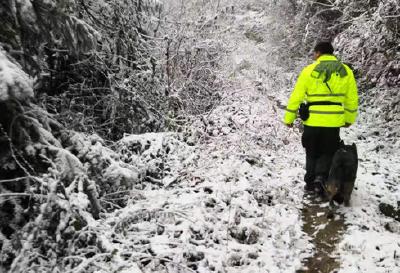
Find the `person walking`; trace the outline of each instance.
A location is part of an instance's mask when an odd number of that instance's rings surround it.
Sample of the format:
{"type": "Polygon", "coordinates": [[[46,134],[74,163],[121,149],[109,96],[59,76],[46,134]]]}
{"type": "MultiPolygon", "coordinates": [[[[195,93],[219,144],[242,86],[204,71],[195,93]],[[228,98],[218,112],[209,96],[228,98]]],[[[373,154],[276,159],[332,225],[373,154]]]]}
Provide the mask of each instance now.
{"type": "Polygon", "coordinates": [[[333,55],[334,49],[330,42],[318,42],[314,49],[314,62],[303,69],[298,78],[294,89],[289,98],[284,117],[284,122],[288,127],[292,127],[298,113],[303,121],[304,129],[302,137],[302,145],[305,149],[306,153],[306,173],[304,179],[306,184],[305,189],[309,191],[321,191],[321,187],[327,178],[332,160],[334,154],[339,147],[340,143],[340,127],[348,127],[355,122],[357,116],[358,100],[358,94],[356,81],[352,70],[347,65],[342,63],[333,55]]]}

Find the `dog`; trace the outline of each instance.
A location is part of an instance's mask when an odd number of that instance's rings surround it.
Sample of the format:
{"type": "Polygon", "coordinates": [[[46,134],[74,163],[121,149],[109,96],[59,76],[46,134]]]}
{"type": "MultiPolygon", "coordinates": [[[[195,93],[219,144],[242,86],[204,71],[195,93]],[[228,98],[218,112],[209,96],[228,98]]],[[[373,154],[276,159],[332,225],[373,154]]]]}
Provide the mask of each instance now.
{"type": "Polygon", "coordinates": [[[358,157],[357,148],[355,144],[349,145],[345,145],[342,140],[340,147],[335,153],[333,157],[331,166],[328,178],[325,184],[325,191],[329,201],[331,208],[334,205],[333,200],[340,204],[344,203],[346,207],[350,206],[350,200],[351,194],[353,190],[356,178],[358,165],[358,157]]]}

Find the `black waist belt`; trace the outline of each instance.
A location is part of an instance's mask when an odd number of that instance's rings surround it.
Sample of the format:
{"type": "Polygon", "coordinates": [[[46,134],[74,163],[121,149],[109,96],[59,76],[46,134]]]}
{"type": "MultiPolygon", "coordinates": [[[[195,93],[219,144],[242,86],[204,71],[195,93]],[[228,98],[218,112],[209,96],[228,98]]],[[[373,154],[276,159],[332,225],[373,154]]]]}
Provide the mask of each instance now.
{"type": "MultiPolygon", "coordinates": [[[[342,106],[342,104],[337,102],[323,101],[316,101],[318,102],[313,102],[301,103],[299,109],[299,115],[302,120],[305,121],[309,118],[310,112],[309,107],[315,105],[335,105],[342,106]]],[[[336,112],[335,113],[336,115],[336,112]]]]}
{"type": "Polygon", "coordinates": [[[342,106],[342,103],[337,102],[323,101],[319,101],[315,102],[307,102],[306,104],[307,106],[320,105],[335,105],[342,106]]]}

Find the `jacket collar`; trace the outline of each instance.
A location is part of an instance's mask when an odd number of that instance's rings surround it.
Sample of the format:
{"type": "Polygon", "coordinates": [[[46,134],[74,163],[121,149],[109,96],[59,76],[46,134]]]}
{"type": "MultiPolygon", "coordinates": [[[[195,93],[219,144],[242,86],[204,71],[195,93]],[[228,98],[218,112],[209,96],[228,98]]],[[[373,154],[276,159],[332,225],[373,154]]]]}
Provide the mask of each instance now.
{"type": "Polygon", "coordinates": [[[335,61],[337,60],[336,56],[328,54],[323,54],[325,55],[321,55],[316,61],[316,62],[327,61],[335,61]]]}

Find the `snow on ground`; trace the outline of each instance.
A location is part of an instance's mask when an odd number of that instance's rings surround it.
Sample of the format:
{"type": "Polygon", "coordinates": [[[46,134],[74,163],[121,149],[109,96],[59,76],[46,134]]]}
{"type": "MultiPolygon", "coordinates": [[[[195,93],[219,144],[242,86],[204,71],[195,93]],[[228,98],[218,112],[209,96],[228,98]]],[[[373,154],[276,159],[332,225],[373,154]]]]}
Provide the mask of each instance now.
{"type": "MultiPolygon", "coordinates": [[[[272,23],[270,17],[262,11],[240,10],[232,18],[230,30],[220,35],[229,44],[232,51],[227,57],[220,76],[230,78],[233,84],[224,92],[222,102],[207,116],[193,126],[201,135],[195,147],[182,148],[182,154],[189,159],[168,172],[170,176],[162,180],[164,186],[143,190],[134,190],[129,205],[106,216],[90,228],[103,230],[104,248],[114,255],[110,262],[98,264],[99,272],[294,272],[301,267],[305,258],[312,256],[313,247],[308,236],[302,230],[301,210],[303,206],[304,151],[301,146],[299,129],[289,130],[281,124],[282,111],[280,107],[285,101],[290,92],[295,74],[285,72],[284,68],[278,66],[274,47],[266,31],[272,23]]],[[[396,222],[381,215],[378,210],[379,200],[395,205],[399,198],[399,155],[388,146],[377,148],[381,139],[380,135],[366,135],[371,129],[370,124],[362,122],[367,114],[363,112],[358,125],[344,131],[343,136],[346,142],[354,141],[358,144],[360,161],[359,175],[350,208],[340,208],[348,226],[338,247],[341,266],[340,272],[398,272],[400,252],[399,228],[394,234],[383,227],[388,223],[396,231],[396,222]]],[[[133,141],[136,137],[126,137],[126,141],[133,141]]]]}

